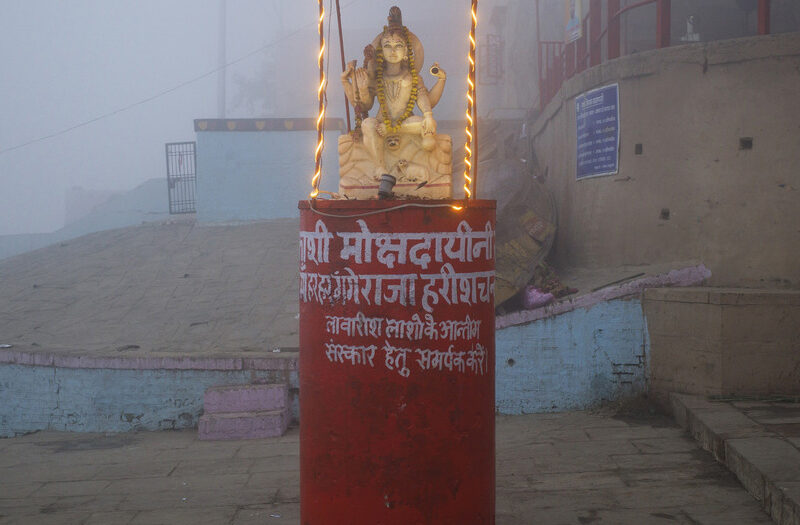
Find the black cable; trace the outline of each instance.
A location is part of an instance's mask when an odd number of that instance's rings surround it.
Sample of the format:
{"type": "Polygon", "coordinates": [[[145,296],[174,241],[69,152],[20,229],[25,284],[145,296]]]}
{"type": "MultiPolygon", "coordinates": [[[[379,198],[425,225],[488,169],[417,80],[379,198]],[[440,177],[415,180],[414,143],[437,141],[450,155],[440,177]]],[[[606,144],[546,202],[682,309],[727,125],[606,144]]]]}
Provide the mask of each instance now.
{"type": "MultiPolygon", "coordinates": [[[[229,67],[245,60],[300,33],[308,27],[317,23],[315,22],[300,27],[294,31],[281,38],[263,46],[219,67],[169,88],[151,96],[118,109],[88,120],[79,123],[56,132],[4,149],[0,149],[0,155],[15,150],[43,141],[63,135],[74,130],[129,110],[152,101],[217,73],[229,67]]],[[[347,7],[360,0],[353,0],[344,6],[347,7]]]]}

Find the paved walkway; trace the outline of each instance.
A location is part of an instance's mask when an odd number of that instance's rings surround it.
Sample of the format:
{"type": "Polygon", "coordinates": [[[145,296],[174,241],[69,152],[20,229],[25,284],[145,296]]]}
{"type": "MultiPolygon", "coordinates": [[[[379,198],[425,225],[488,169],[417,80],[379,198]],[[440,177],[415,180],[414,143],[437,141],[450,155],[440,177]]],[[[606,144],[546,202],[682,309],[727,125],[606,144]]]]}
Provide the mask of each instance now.
{"type": "MultiPolygon", "coordinates": [[[[231,442],[200,442],[195,431],[139,433],[106,435],[45,432],[0,441],[0,524],[255,524],[299,524],[298,430],[295,426],[281,439],[231,442]]],[[[688,524],[694,525],[769,524],[771,520],[731,474],[669,418],[642,410],[627,416],[584,412],[497,417],[497,521],[498,525],[623,524],[688,524]]]]}

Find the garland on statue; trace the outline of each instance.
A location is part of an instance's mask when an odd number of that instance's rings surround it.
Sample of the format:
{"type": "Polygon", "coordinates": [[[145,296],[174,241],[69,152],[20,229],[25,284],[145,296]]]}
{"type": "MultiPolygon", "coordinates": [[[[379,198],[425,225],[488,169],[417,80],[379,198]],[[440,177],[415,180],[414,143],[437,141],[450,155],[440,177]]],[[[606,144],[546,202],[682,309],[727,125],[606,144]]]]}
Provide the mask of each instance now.
{"type": "Polygon", "coordinates": [[[413,114],[413,110],[417,100],[418,90],[418,74],[415,66],[413,49],[410,42],[409,32],[406,26],[402,26],[407,50],[407,55],[412,78],[412,87],[410,96],[405,111],[401,117],[395,121],[392,121],[388,112],[386,104],[384,88],[383,67],[384,59],[380,45],[376,51],[377,73],[377,86],[378,90],[377,94],[384,123],[388,134],[395,134],[399,132],[402,124],[405,120],[413,114]]]}
{"type": "Polygon", "coordinates": [[[353,135],[360,141],[362,136],[362,125],[363,119],[368,118],[368,112],[364,111],[362,106],[363,102],[360,97],[358,89],[354,89],[355,102],[354,106],[355,118],[355,126],[353,131],[353,135]]]}

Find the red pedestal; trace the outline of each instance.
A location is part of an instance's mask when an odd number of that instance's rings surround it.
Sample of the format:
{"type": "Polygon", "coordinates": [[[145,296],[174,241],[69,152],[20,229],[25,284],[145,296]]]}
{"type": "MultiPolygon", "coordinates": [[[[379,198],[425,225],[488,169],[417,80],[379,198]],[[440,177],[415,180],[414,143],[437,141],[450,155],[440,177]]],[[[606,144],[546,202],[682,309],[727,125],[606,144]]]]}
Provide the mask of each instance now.
{"type": "Polygon", "coordinates": [[[494,201],[324,201],[300,202],[300,408],[301,524],[306,525],[369,524],[493,524],[495,491],[494,388],[494,201]],[[460,212],[450,208],[451,203],[465,206],[460,212]]]}

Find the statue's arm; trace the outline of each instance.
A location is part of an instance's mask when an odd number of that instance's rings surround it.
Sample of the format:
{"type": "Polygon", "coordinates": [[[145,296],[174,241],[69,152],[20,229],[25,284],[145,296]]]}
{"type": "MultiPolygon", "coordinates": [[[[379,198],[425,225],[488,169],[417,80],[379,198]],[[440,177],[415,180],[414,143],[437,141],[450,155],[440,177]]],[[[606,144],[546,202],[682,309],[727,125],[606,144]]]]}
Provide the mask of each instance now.
{"type": "Polygon", "coordinates": [[[446,73],[436,62],[431,69],[432,74],[437,77],[437,81],[429,91],[428,97],[431,107],[435,107],[438,103],[442,95],[446,81],[446,73]]]}
{"type": "Polygon", "coordinates": [[[375,48],[370,44],[365,47],[363,52],[364,56],[364,65],[363,69],[365,72],[362,76],[367,79],[364,85],[366,90],[362,97],[362,107],[366,112],[373,107],[377,92],[377,65],[375,48]]]}
{"type": "Polygon", "coordinates": [[[341,81],[342,85],[345,95],[351,104],[355,104],[355,92],[353,83],[350,81],[350,77],[354,74],[355,66],[355,61],[349,62],[346,68],[341,75],[341,81]]]}
{"type": "Polygon", "coordinates": [[[424,116],[432,116],[432,105],[430,99],[429,93],[423,82],[421,77],[418,82],[417,105],[424,116]]]}
{"type": "Polygon", "coordinates": [[[428,91],[421,79],[419,79],[419,83],[417,97],[417,105],[423,114],[422,128],[423,130],[423,137],[426,135],[433,135],[436,131],[436,123],[433,114],[428,91]]]}
{"type": "Polygon", "coordinates": [[[358,88],[360,103],[362,110],[367,111],[373,107],[376,93],[375,87],[375,80],[366,68],[357,68],[355,74],[356,84],[358,88]]]}

